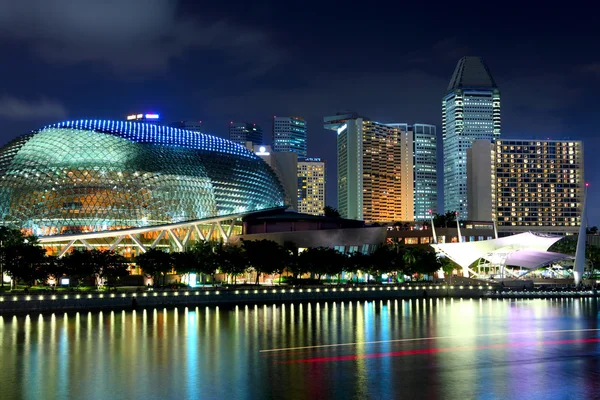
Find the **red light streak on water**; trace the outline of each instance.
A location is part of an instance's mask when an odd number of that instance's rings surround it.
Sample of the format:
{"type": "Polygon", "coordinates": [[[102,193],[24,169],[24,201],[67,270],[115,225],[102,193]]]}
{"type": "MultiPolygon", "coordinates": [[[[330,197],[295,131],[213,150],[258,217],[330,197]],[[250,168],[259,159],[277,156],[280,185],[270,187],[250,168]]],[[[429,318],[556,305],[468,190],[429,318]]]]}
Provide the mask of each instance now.
{"type": "Polygon", "coordinates": [[[589,338],[587,339],[573,339],[523,342],[507,343],[474,346],[416,349],[390,352],[363,354],[355,354],[339,356],[310,358],[306,359],[292,360],[286,361],[281,363],[291,364],[296,363],[321,363],[341,361],[349,361],[361,359],[365,359],[406,356],[428,354],[467,351],[491,349],[504,348],[513,348],[544,345],[561,345],[583,343],[600,343],[600,338],[589,338]]]}

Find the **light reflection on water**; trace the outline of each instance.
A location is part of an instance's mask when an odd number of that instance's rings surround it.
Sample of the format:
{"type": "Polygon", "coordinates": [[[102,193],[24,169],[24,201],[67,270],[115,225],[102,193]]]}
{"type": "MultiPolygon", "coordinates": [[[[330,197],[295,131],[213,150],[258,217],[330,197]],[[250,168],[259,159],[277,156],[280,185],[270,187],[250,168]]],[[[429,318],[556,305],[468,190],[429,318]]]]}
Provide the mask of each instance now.
{"type": "Polygon", "coordinates": [[[438,398],[593,398],[600,375],[600,344],[594,340],[600,337],[597,299],[525,300],[421,299],[237,306],[66,313],[0,317],[0,391],[2,399],[22,398],[26,399],[183,398],[247,399],[262,398],[438,398]],[[344,343],[354,345],[260,352],[266,350],[344,343]],[[430,340],[396,341],[411,338],[435,338],[430,340]]]}

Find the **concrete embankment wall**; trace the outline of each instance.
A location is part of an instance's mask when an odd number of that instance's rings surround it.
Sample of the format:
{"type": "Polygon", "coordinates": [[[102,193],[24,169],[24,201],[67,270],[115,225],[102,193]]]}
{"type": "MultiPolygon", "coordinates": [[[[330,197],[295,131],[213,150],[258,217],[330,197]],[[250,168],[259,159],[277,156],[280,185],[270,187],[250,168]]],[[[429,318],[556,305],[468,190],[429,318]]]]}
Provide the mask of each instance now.
{"type": "Polygon", "coordinates": [[[289,288],[206,290],[153,291],[139,293],[74,293],[40,294],[6,294],[0,297],[0,314],[20,313],[37,311],[41,312],[121,308],[199,305],[242,304],[255,303],[273,303],[315,301],[378,300],[385,299],[454,297],[477,298],[486,296],[490,292],[490,287],[477,286],[379,286],[357,288],[345,287],[313,288],[289,288]]]}

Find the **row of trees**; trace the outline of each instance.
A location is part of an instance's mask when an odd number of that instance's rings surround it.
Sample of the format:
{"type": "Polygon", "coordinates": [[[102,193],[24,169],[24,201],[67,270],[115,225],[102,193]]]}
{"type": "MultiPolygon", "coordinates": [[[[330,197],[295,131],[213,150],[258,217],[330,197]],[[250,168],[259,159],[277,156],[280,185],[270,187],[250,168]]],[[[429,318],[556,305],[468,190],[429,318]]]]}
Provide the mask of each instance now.
{"type": "Polygon", "coordinates": [[[46,255],[35,237],[25,236],[18,230],[0,227],[0,268],[10,276],[14,282],[20,282],[29,285],[52,278],[58,282],[61,277],[68,276],[72,283],[79,285],[85,281],[98,283],[102,281],[114,284],[129,274],[129,268],[132,260],[141,268],[144,274],[153,279],[155,285],[165,284],[167,275],[175,271],[183,276],[195,273],[211,276],[213,282],[216,271],[227,275],[229,281],[235,283],[238,276],[245,273],[254,273],[257,284],[261,276],[268,275],[286,276],[298,279],[307,274],[318,281],[326,276],[342,279],[342,273],[356,274],[360,271],[379,281],[383,273],[395,276],[419,274],[430,274],[440,269],[443,264],[432,251],[419,248],[408,248],[396,243],[381,246],[372,254],[368,255],[358,252],[347,255],[326,247],[309,248],[300,253],[294,243],[278,244],[270,240],[242,241],[241,245],[229,245],[218,242],[198,242],[183,252],[168,253],[158,249],[151,249],[130,261],[113,251],[105,250],[76,250],[65,254],[62,258],[46,255]]]}
{"type": "MultiPolygon", "coordinates": [[[[549,251],[575,256],[576,252],[577,244],[577,236],[567,236],[554,243],[549,249],[549,251]]],[[[586,244],[586,260],[591,264],[593,269],[598,269],[600,266],[600,247],[590,244],[586,244]]]]}
{"type": "MultiPolygon", "coordinates": [[[[128,268],[129,264],[125,258],[113,251],[100,250],[73,251],[60,258],[46,254],[45,250],[40,246],[36,237],[32,236],[25,236],[20,230],[0,227],[0,271],[10,276],[13,282],[31,285],[38,281],[46,281],[51,278],[57,281],[63,276],[67,276],[77,284],[93,279],[97,283],[102,280],[114,282],[129,274],[128,268]]],[[[4,285],[4,281],[0,285],[4,285]]]]}
{"type": "Polygon", "coordinates": [[[152,249],[136,258],[137,265],[157,284],[166,279],[166,275],[174,270],[183,275],[198,273],[209,275],[214,279],[214,275],[217,270],[226,275],[234,285],[238,276],[245,273],[255,274],[256,284],[263,275],[284,275],[297,279],[309,273],[312,278],[319,280],[326,276],[335,277],[340,281],[343,272],[356,274],[360,271],[371,276],[378,282],[384,273],[396,276],[419,274],[433,274],[445,265],[437,257],[434,252],[419,248],[407,248],[398,244],[389,244],[378,248],[374,253],[369,255],[358,252],[347,255],[326,247],[309,248],[299,253],[294,243],[287,243],[281,246],[275,242],[266,240],[243,241],[241,246],[227,245],[217,242],[198,242],[187,251],[169,254],[157,249],[152,249]]]}

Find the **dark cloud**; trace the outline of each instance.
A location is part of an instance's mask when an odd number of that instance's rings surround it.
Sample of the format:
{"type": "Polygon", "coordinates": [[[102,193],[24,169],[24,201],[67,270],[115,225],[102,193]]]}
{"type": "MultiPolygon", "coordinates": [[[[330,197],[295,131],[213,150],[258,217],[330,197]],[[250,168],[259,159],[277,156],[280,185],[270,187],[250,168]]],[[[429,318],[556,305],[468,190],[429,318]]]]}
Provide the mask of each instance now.
{"type": "Polygon", "coordinates": [[[174,0],[52,0],[34,0],[24,1],[0,0],[0,37],[19,40],[45,61],[60,64],[69,64],[85,62],[107,65],[117,72],[149,72],[164,71],[172,59],[200,50],[220,52],[224,57],[254,74],[262,74],[281,61],[282,52],[273,46],[268,36],[263,32],[231,23],[226,20],[204,21],[178,13],[178,2],[174,0]]]}
{"type": "Polygon", "coordinates": [[[468,55],[469,49],[457,36],[453,36],[442,39],[434,44],[432,47],[433,54],[442,59],[449,60],[454,60],[458,61],[462,56],[468,55]]]}
{"type": "MultiPolygon", "coordinates": [[[[211,93],[210,113],[229,118],[240,118],[241,109],[246,115],[259,115],[269,111],[276,113],[300,115],[315,119],[344,110],[354,110],[373,118],[391,121],[400,120],[411,122],[418,118],[421,122],[438,123],[441,97],[445,88],[446,80],[417,70],[384,74],[366,74],[325,76],[302,87],[293,90],[285,89],[262,89],[233,94],[211,93]],[[232,114],[222,114],[226,110],[232,110],[232,114]]],[[[207,93],[202,93],[201,97],[206,97],[207,93]]]]}
{"type": "Polygon", "coordinates": [[[569,133],[572,129],[572,119],[568,114],[569,107],[575,107],[583,93],[583,89],[575,84],[565,74],[553,74],[547,73],[533,76],[499,77],[497,81],[501,91],[502,101],[502,120],[503,132],[519,133],[520,135],[549,136],[559,140],[558,135],[569,133]]]}
{"type": "Polygon", "coordinates": [[[600,78],[600,62],[596,63],[593,63],[582,65],[575,69],[577,70],[577,71],[586,75],[591,76],[598,78],[600,78]]]}
{"type": "Polygon", "coordinates": [[[451,37],[447,37],[433,43],[430,48],[420,49],[408,55],[405,61],[410,64],[418,64],[422,65],[443,62],[456,62],[465,55],[469,55],[469,49],[456,35],[451,37]]]}
{"type": "Polygon", "coordinates": [[[17,120],[37,120],[48,119],[50,120],[63,118],[67,116],[67,109],[59,102],[52,99],[42,98],[35,100],[24,100],[9,96],[4,96],[0,98],[0,119],[17,120]]]}

